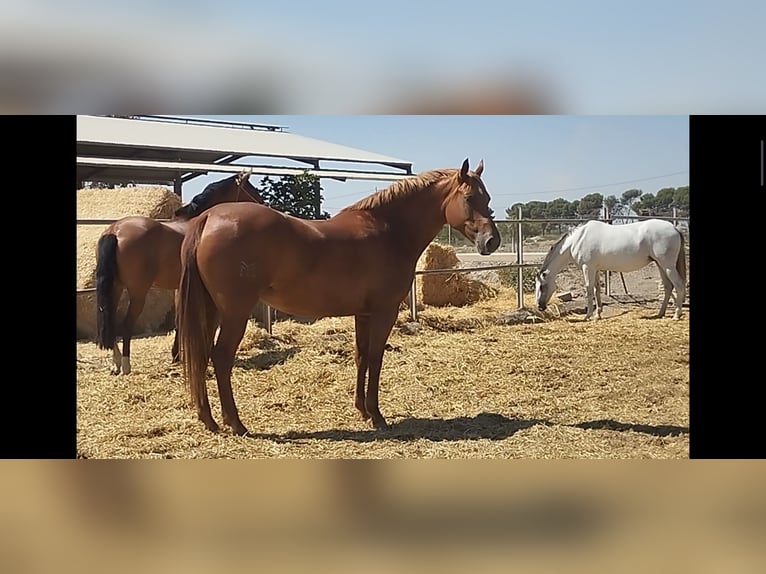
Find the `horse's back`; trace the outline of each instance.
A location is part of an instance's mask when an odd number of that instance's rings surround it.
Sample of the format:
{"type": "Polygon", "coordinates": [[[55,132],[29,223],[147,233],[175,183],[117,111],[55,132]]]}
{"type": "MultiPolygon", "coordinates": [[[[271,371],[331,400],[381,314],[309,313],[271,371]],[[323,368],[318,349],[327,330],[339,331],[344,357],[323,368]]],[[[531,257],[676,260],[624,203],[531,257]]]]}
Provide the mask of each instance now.
{"type": "Polygon", "coordinates": [[[673,224],[665,220],[651,219],[620,225],[612,225],[596,220],[590,221],[583,225],[574,239],[572,252],[576,262],[581,265],[587,264],[603,270],[630,272],[639,269],[654,260],[663,263],[674,262],[679,252],[681,241],[680,235],[673,224]]]}
{"type": "Polygon", "coordinates": [[[411,282],[406,275],[414,270],[415,260],[405,266],[401,262],[400,249],[392,243],[387,229],[363,212],[344,212],[328,220],[306,220],[290,216],[258,204],[220,204],[201,216],[204,226],[197,247],[197,263],[204,281],[215,291],[259,291],[265,302],[283,311],[301,315],[350,315],[366,309],[367,302],[390,298],[404,297],[411,282]]]}
{"type": "Polygon", "coordinates": [[[116,235],[118,242],[118,252],[117,257],[118,269],[121,279],[130,290],[131,284],[140,289],[150,285],[167,289],[176,289],[180,278],[180,250],[183,239],[184,225],[178,222],[161,222],[149,217],[137,216],[130,216],[115,222],[108,231],[116,235]]]}

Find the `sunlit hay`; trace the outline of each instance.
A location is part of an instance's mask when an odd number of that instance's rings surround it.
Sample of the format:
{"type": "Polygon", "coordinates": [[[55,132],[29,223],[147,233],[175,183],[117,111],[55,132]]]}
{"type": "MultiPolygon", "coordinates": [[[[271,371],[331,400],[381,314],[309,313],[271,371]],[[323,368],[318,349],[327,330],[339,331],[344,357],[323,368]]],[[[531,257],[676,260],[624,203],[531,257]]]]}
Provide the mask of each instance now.
{"type": "MultiPolygon", "coordinates": [[[[464,273],[441,273],[420,275],[418,279],[420,295],[419,299],[426,305],[443,306],[449,305],[459,307],[472,304],[482,300],[489,299],[497,296],[498,289],[480,281],[469,277],[464,273]]],[[[460,261],[453,247],[436,243],[431,243],[420,257],[417,266],[418,270],[451,269],[460,267],[460,261]]]]}
{"type": "Polygon", "coordinates": [[[139,186],[135,187],[123,187],[111,189],[83,189],[77,190],[77,219],[117,219],[128,216],[138,215],[161,219],[167,219],[172,218],[173,214],[182,204],[180,197],[169,188],[162,186],[139,186]]]}
{"type": "MultiPolygon", "coordinates": [[[[181,199],[170,189],[160,186],[147,186],[110,189],[77,189],[77,219],[115,219],[135,215],[163,219],[171,218],[175,210],[182,205],[181,199]]],[[[90,289],[95,286],[96,248],[98,239],[107,225],[82,224],[77,226],[76,234],[77,238],[77,289],[90,289]]],[[[173,292],[152,288],[147,296],[144,308],[134,328],[134,334],[154,333],[172,328],[173,292]]],[[[96,319],[95,292],[77,294],[77,338],[94,338],[96,331],[96,319]]],[[[123,317],[127,307],[127,295],[123,294],[118,312],[119,317],[123,317]]]]}
{"type": "MultiPolygon", "coordinates": [[[[500,325],[494,320],[499,312],[516,310],[515,292],[505,287],[496,298],[464,308],[427,306],[420,316],[420,330],[408,335],[398,328],[409,320],[408,312],[401,312],[387,341],[380,383],[380,407],[393,429],[376,434],[355,410],[354,317],[323,318],[310,325],[288,320],[275,322],[271,336],[251,322],[239,347],[232,373],[232,388],[242,420],[255,435],[249,438],[209,433],[198,420],[184,388],[181,368],[170,364],[171,334],[134,339],[134,369],[129,377],[108,375],[110,357],[88,342],[77,342],[78,450],[90,458],[536,458],[688,458],[689,327],[688,314],[680,321],[648,319],[653,312],[627,305],[611,318],[585,323],[580,316],[571,314],[532,324],[500,325]]],[[[217,388],[211,367],[207,378],[212,414],[222,422],[217,388]]]]}

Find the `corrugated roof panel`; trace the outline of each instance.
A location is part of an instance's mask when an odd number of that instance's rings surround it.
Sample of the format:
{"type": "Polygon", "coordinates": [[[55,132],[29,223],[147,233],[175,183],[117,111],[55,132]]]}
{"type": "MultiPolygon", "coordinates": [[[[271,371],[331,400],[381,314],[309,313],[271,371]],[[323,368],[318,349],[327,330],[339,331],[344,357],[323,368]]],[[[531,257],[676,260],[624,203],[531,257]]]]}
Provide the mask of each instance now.
{"type": "Polygon", "coordinates": [[[319,140],[286,132],[249,130],[211,126],[182,124],[166,122],[94,116],[77,116],[77,141],[124,147],[188,150],[203,150],[217,153],[332,161],[382,164],[410,171],[413,162],[319,140]]]}

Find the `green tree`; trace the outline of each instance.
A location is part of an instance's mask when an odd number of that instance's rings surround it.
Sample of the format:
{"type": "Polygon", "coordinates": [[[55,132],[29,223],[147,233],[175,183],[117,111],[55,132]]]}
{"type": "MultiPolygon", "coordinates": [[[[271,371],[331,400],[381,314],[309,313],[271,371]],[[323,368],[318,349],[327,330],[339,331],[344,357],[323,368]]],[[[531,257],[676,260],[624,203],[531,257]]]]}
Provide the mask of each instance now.
{"type": "Polygon", "coordinates": [[[321,192],[320,177],[306,172],[301,174],[284,176],[277,180],[273,180],[267,176],[261,180],[261,186],[259,190],[266,204],[272,208],[287,214],[306,219],[326,219],[330,217],[329,213],[321,211],[321,203],[323,199],[321,192]]]}
{"type": "MultiPolygon", "coordinates": [[[[561,198],[558,198],[548,203],[547,218],[559,219],[576,218],[576,208],[572,203],[565,199],[561,198]]],[[[558,234],[562,233],[564,228],[564,224],[558,223],[554,224],[558,234]]]]}
{"type": "Polygon", "coordinates": [[[582,197],[578,205],[577,212],[579,215],[586,219],[597,218],[603,206],[603,195],[598,193],[593,193],[582,197]]]}
{"type": "Polygon", "coordinates": [[[655,207],[656,215],[671,215],[674,204],[675,188],[668,187],[658,190],[655,196],[655,207]]]}
{"type": "Polygon", "coordinates": [[[620,199],[621,205],[627,208],[628,214],[632,207],[634,202],[638,200],[643,193],[643,191],[638,189],[630,189],[623,192],[620,199]]]}
{"type": "Polygon", "coordinates": [[[647,193],[642,195],[640,199],[634,203],[633,208],[640,216],[654,216],[658,215],[657,208],[657,200],[654,194],[647,193]]]}
{"type": "Polygon", "coordinates": [[[675,189],[673,199],[673,206],[679,210],[679,215],[685,216],[689,216],[689,186],[683,186],[675,189]]]}

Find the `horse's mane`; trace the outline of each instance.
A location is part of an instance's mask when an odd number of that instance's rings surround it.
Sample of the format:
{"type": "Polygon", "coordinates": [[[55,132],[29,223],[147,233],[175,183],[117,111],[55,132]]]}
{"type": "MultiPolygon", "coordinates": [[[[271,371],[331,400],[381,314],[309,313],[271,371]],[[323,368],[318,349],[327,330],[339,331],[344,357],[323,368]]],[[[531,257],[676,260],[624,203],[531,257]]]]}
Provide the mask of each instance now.
{"type": "Polygon", "coordinates": [[[426,171],[410,177],[396,181],[387,187],[368,196],[342,209],[339,213],[354,210],[373,210],[387,205],[400,198],[408,196],[413,194],[441,179],[452,176],[456,177],[458,173],[458,169],[437,169],[426,171]]]}
{"type": "Polygon", "coordinates": [[[231,184],[238,175],[234,175],[228,178],[210,183],[205,187],[203,191],[192,198],[189,203],[177,209],[174,213],[175,218],[190,219],[198,215],[209,207],[213,197],[223,186],[231,184]]]}
{"type": "Polygon", "coordinates": [[[546,269],[551,262],[555,256],[557,249],[570,234],[571,230],[562,235],[559,239],[556,240],[550,248],[544,259],[543,263],[541,264],[540,269],[542,270],[546,269]]]}

